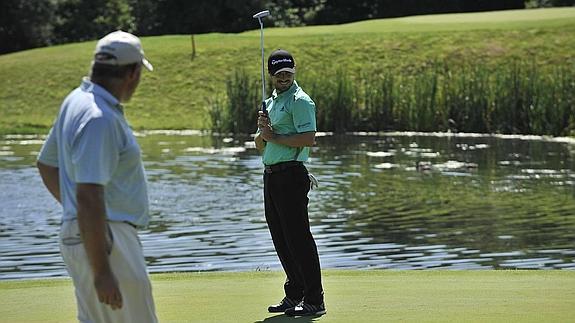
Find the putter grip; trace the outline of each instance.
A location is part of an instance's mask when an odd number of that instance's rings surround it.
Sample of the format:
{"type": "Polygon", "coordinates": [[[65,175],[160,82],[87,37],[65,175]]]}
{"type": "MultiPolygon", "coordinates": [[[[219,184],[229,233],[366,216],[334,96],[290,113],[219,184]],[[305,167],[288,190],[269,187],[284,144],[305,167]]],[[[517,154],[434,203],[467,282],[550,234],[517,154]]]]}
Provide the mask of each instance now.
{"type": "Polygon", "coordinates": [[[267,118],[268,115],[267,107],[265,101],[262,101],[261,111],[262,111],[267,118]]]}

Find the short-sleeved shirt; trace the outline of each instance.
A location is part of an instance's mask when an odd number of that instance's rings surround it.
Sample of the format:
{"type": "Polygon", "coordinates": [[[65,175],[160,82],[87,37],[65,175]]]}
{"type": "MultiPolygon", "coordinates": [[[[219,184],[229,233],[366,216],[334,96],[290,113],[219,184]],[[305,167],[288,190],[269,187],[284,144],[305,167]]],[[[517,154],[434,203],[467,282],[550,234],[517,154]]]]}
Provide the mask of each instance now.
{"type": "Polygon", "coordinates": [[[44,164],[59,168],[60,191],[63,208],[63,222],[77,219],[77,203],[76,192],[77,184],[82,183],[98,184],[104,186],[106,213],[109,221],[126,221],[139,226],[146,226],[149,221],[149,205],[146,179],[139,146],[124,116],[122,107],[117,99],[102,87],[84,78],[81,85],[70,93],[63,102],[58,116],[40,152],[38,160],[44,164]]]}
{"type": "MultiPolygon", "coordinates": [[[[284,135],[291,135],[308,132],[316,132],[316,113],[315,104],[311,98],[299,86],[295,80],[291,87],[286,91],[279,93],[274,89],[271,97],[266,100],[266,105],[272,127],[275,134],[284,135]]],[[[300,147],[296,148],[270,142],[267,142],[263,154],[262,160],[265,165],[273,165],[281,162],[290,161],[305,161],[309,158],[310,147],[300,147]]]]}

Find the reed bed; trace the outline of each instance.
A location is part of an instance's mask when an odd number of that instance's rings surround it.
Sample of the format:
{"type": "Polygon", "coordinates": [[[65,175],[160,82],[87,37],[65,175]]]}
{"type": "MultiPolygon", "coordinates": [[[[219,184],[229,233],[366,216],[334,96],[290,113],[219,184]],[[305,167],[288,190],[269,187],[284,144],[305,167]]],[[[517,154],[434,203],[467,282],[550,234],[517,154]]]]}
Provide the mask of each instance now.
{"type": "Polygon", "coordinates": [[[245,69],[240,68],[233,71],[233,76],[226,81],[226,94],[217,96],[208,104],[207,113],[211,127],[209,130],[213,133],[226,134],[226,133],[245,134],[253,133],[256,128],[256,122],[257,112],[260,105],[261,95],[261,90],[258,91],[260,84],[257,80],[251,79],[245,69]]]}
{"type": "MultiPolygon", "coordinates": [[[[564,136],[575,134],[575,68],[572,63],[553,67],[517,61],[502,66],[490,67],[480,62],[457,64],[435,61],[407,71],[388,70],[380,73],[360,71],[354,74],[342,67],[320,75],[305,74],[297,77],[298,82],[316,103],[318,130],[340,133],[351,131],[441,131],[564,136]]],[[[227,86],[225,105],[212,104],[210,108],[213,132],[251,133],[255,132],[255,117],[261,93],[258,86],[259,80],[253,79],[242,69],[235,71],[227,86]],[[222,123],[216,115],[226,116],[228,122],[222,123]]]]}

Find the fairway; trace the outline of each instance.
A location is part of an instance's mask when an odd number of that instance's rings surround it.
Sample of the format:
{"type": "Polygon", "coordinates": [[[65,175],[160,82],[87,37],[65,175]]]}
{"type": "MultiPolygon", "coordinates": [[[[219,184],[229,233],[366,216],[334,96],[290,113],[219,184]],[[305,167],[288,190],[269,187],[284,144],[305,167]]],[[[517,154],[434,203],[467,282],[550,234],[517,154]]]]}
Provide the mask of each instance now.
{"type": "MultiPolygon", "coordinates": [[[[338,69],[344,70],[355,79],[388,71],[404,74],[435,60],[454,65],[470,62],[496,67],[507,66],[519,58],[546,67],[560,66],[575,61],[575,7],[475,13],[434,15],[371,20],[339,25],[298,27],[294,28],[265,28],[265,53],[278,48],[288,49],[296,58],[299,77],[303,79],[332,77],[338,69]]],[[[126,116],[135,129],[209,129],[207,108],[217,99],[225,98],[226,84],[237,69],[244,68],[252,77],[254,88],[259,88],[260,67],[259,26],[256,20],[254,30],[236,34],[210,33],[195,36],[196,54],[192,60],[191,35],[169,35],[141,38],[147,56],[155,68],[154,72],[143,74],[142,81],[133,100],[126,105],[126,116]]],[[[88,72],[95,41],[84,42],[29,50],[0,56],[0,133],[45,133],[53,121],[63,99],[88,72]]]]}
{"type": "MultiPolygon", "coordinates": [[[[510,29],[523,29],[570,25],[575,17],[575,8],[549,8],[551,9],[512,10],[476,13],[468,13],[425,15],[399,18],[377,19],[363,21],[339,25],[321,26],[311,26],[292,28],[269,28],[266,32],[266,36],[291,36],[330,34],[363,33],[431,33],[443,31],[452,31],[450,32],[495,29],[503,30],[510,29]]],[[[256,36],[255,31],[243,33],[256,36]]]]}
{"type": "MultiPolygon", "coordinates": [[[[151,275],[158,316],[161,322],[377,322],[570,322],[575,316],[575,272],[569,271],[351,271],[329,270],[324,272],[324,284],[327,315],[317,318],[289,318],[282,315],[266,313],[267,305],[282,298],[283,273],[278,272],[192,273],[162,274],[151,275]]],[[[49,280],[9,281],[0,282],[0,316],[3,322],[75,322],[75,307],[71,282],[66,279],[49,280]]]]}

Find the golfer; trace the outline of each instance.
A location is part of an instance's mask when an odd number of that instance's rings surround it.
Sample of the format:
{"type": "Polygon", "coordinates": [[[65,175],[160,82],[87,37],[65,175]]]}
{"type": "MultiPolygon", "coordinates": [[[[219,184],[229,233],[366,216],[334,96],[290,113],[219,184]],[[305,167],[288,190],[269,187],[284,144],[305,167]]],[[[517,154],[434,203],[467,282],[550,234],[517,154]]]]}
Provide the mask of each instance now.
{"type": "Polygon", "coordinates": [[[303,163],[309,156],[310,147],[314,145],[316,128],[315,105],[312,100],[295,81],[295,61],[291,54],[284,50],[275,50],[268,59],[268,69],[274,89],[272,96],[266,100],[267,114],[260,110],[257,122],[258,131],[255,137],[256,148],[263,154],[262,159],[265,166],[264,183],[265,216],[276,251],[287,277],[284,286],[285,296],[280,303],[269,307],[268,312],[283,312],[291,316],[323,315],[326,311],[324,305],[320,266],[316,244],[310,230],[307,206],[311,182],[306,168],[303,163]]]}
{"type": "Polygon", "coordinates": [[[80,322],[157,322],[151,288],[141,245],[137,233],[137,228],[146,226],[149,220],[147,186],[139,146],[125,118],[122,103],[129,101],[138,86],[143,66],[151,72],[152,66],[146,59],[139,39],[134,35],[121,31],[115,31],[99,40],[96,47],[89,77],[83,79],[81,85],[70,93],[62,103],[59,114],[40,152],[37,164],[43,181],[48,190],[63,205],[63,215],[60,233],[60,250],[70,276],[73,280],[80,322]]]}

